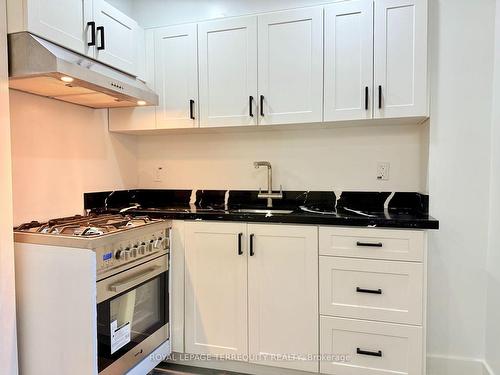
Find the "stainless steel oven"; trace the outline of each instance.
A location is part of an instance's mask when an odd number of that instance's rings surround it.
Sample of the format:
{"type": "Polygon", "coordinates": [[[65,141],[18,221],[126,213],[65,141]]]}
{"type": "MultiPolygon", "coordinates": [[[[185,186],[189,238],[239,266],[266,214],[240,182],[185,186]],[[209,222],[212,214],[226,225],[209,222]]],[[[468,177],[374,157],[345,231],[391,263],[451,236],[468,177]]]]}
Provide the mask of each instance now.
{"type": "Polygon", "coordinates": [[[164,253],[138,265],[108,277],[97,282],[97,319],[98,367],[99,375],[122,375],[146,357],[169,338],[169,307],[168,284],[168,254],[164,253]]]}

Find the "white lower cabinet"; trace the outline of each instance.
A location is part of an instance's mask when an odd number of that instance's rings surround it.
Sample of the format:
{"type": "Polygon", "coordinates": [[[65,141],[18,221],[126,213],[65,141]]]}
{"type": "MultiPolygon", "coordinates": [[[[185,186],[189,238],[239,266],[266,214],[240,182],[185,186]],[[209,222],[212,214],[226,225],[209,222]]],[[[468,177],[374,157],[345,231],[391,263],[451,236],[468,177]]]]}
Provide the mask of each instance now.
{"type": "Polygon", "coordinates": [[[318,372],[319,337],[317,241],[317,226],[305,226],[210,222],[185,222],[185,352],[194,354],[233,355],[229,359],[246,360],[252,363],[314,372],[318,372]]]}
{"type": "MultiPolygon", "coordinates": [[[[196,354],[221,355],[240,363],[227,364],[226,370],[263,374],[261,364],[282,369],[269,369],[269,373],[287,373],[291,370],[337,375],[423,375],[425,367],[426,233],[421,231],[278,224],[261,224],[230,222],[187,221],[184,226],[184,297],[185,305],[184,322],[174,321],[177,350],[182,351],[179,327],[184,324],[184,352],[196,354]]],[[[177,259],[181,259],[179,247],[174,247],[177,259]]],[[[182,301],[178,292],[176,300],[182,301]]]]}
{"type": "Polygon", "coordinates": [[[321,357],[320,372],[325,374],[342,375],[421,375],[423,370],[423,342],[422,327],[340,318],[322,316],[320,321],[321,331],[321,357]]]}
{"type": "Polygon", "coordinates": [[[256,224],[248,224],[248,232],[252,239],[252,250],[248,259],[249,340],[250,361],[255,363],[314,372],[318,372],[318,363],[316,359],[311,360],[307,355],[317,355],[319,351],[318,344],[318,302],[317,227],[307,226],[256,224]],[[285,354],[297,356],[292,360],[278,361],[276,356],[285,354]]]}
{"type": "Polygon", "coordinates": [[[425,367],[425,344],[423,340],[426,291],[426,233],[422,231],[339,227],[319,227],[320,347],[320,373],[336,375],[423,375],[425,367]]]}
{"type": "Polygon", "coordinates": [[[232,355],[238,356],[247,354],[247,265],[246,252],[239,254],[238,243],[239,234],[246,232],[246,223],[187,222],[185,228],[185,344],[186,352],[197,354],[232,355]]]}

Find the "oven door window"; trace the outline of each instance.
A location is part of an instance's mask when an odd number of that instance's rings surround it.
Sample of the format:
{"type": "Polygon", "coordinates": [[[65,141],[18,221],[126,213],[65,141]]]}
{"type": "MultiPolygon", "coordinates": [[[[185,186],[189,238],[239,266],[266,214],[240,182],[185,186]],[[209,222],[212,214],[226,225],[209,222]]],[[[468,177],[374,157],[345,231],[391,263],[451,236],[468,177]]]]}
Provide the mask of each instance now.
{"type": "Polygon", "coordinates": [[[101,371],[159,329],[168,323],[168,298],[167,273],[165,272],[154,278],[97,305],[98,347],[98,370],[101,371]]]}

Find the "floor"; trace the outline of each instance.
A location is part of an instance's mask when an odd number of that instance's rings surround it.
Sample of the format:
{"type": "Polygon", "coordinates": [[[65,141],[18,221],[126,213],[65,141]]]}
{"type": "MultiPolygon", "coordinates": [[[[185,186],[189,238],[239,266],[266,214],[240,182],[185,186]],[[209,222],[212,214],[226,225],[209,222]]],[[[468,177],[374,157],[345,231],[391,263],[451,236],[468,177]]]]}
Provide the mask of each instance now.
{"type": "Polygon", "coordinates": [[[219,370],[205,369],[187,366],[166,363],[162,363],[149,375],[244,375],[244,374],[219,370]]]}

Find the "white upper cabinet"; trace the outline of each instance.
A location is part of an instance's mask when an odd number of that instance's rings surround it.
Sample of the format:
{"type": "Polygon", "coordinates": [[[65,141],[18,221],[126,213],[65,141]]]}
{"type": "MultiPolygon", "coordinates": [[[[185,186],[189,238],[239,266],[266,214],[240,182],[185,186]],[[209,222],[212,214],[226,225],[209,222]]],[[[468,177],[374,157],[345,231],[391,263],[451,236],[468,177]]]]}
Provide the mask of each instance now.
{"type": "MultiPolygon", "coordinates": [[[[9,33],[27,30],[34,34],[82,54],[89,53],[90,30],[87,23],[92,21],[92,0],[8,0],[9,33]]],[[[93,57],[93,48],[91,47],[90,52],[93,57]]]]}
{"type": "Polygon", "coordinates": [[[50,41],[79,53],[87,55],[113,67],[133,75],[139,75],[139,60],[144,51],[144,31],[135,21],[112,6],[104,0],[8,0],[8,28],[9,33],[28,31],[50,41]]]}
{"type": "Polygon", "coordinates": [[[423,116],[427,115],[428,110],[427,97],[427,0],[377,0],[374,5],[375,9],[374,24],[374,88],[376,92],[374,96],[374,118],[423,116]]]}
{"type": "MultiPolygon", "coordinates": [[[[132,108],[109,108],[109,131],[131,133],[138,131],[147,131],[156,129],[156,106],[149,106],[143,107],[140,106],[132,108]]],[[[141,62],[141,79],[145,81],[149,88],[157,92],[160,92],[155,87],[154,36],[154,29],[147,29],[145,32],[145,49],[144,54],[139,61],[141,62]]]]}
{"type": "Polygon", "coordinates": [[[373,0],[354,0],[336,3],[325,7],[325,66],[324,121],[331,121],[365,119],[372,118],[372,106],[371,102],[373,82],[373,0]]]}
{"type": "Polygon", "coordinates": [[[247,354],[247,261],[245,245],[242,237],[246,232],[246,223],[186,222],[185,232],[185,348],[188,353],[202,354],[233,355],[247,354]]]}
{"type": "Polygon", "coordinates": [[[249,346],[250,361],[254,363],[314,372],[318,372],[318,361],[304,356],[318,354],[318,246],[317,242],[318,232],[317,226],[305,226],[255,224],[248,224],[248,230],[252,246],[249,251],[248,266],[249,346]],[[271,356],[287,353],[299,355],[296,361],[272,361],[271,356]]]}
{"type": "Polygon", "coordinates": [[[144,35],[136,21],[127,16],[113,7],[104,0],[93,0],[94,4],[94,18],[97,25],[96,30],[96,42],[95,55],[96,59],[116,68],[135,75],[138,73],[139,46],[144,47],[144,35]]]}
{"type": "Polygon", "coordinates": [[[261,104],[259,121],[261,125],[318,122],[323,119],[323,7],[310,8],[259,15],[258,40],[259,44],[259,70],[259,103],[261,104]]]}
{"type": "Polygon", "coordinates": [[[257,92],[257,17],[252,16],[200,23],[198,27],[198,43],[199,63],[200,127],[257,125],[257,109],[255,103],[257,92]]]}
{"type": "Polygon", "coordinates": [[[198,125],[198,79],[197,56],[197,28],[196,24],[185,25],[168,27],[155,30],[155,89],[159,96],[159,105],[156,110],[156,128],[162,129],[175,128],[191,128],[198,125]]]}

